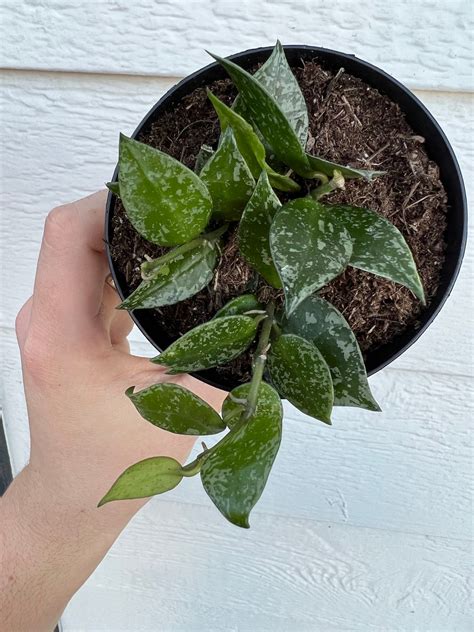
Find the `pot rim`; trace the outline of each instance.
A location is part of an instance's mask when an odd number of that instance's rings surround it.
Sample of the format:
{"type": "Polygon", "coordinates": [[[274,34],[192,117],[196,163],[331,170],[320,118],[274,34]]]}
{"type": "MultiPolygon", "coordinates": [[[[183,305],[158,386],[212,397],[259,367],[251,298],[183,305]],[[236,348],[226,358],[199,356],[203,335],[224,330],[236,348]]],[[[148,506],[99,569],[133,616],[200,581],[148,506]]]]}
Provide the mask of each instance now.
{"type": "MultiPolygon", "coordinates": [[[[461,226],[456,226],[457,246],[450,253],[447,248],[443,271],[449,259],[451,269],[444,283],[441,280],[437,291],[431,300],[431,304],[420,313],[421,326],[416,329],[412,326],[388,343],[368,353],[369,359],[371,354],[376,357],[371,366],[367,367],[367,374],[371,376],[398,358],[421,337],[438,315],[452,291],[460,270],[465,250],[467,237],[467,199],[462,174],[454,152],[442,128],[426,107],[407,87],[380,68],[353,55],[322,47],[292,44],[283,46],[286,53],[297,53],[307,57],[311,56],[315,58],[322,56],[323,66],[331,57],[349,68],[348,73],[359,77],[358,71],[367,72],[376,79],[378,84],[382,83],[399,93],[399,99],[387,94],[391,100],[398,104],[406,118],[408,113],[400,101],[410,105],[416,112],[417,117],[424,116],[426,125],[432,129],[437,137],[435,141],[443,146],[443,162],[448,164],[447,172],[454,176],[453,191],[456,186],[457,203],[453,205],[448,196],[448,209],[452,211],[454,206],[461,220],[461,226]],[[391,345],[396,347],[390,352],[391,345]]],[[[132,138],[136,138],[139,134],[155,117],[156,112],[171,101],[187,85],[214,71],[220,71],[221,67],[217,62],[212,62],[182,79],[165,93],[142,119],[132,134],[132,138]]],[[[120,298],[124,300],[125,296],[111,256],[110,241],[115,197],[109,190],[106,205],[104,240],[111,275],[120,298]]],[[[250,49],[231,55],[227,58],[237,63],[270,53],[274,47],[269,46],[250,49]]],[[[137,327],[149,342],[159,351],[163,349],[147,329],[136,312],[129,313],[137,327]]],[[[192,373],[196,378],[214,387],[228,391],[230,387],[217,381],[214,377],[209,377],[206,373],[192,373]]],[[[112,182],[118,180],[118,163],[113,174],[112,182]]],[[[441,180],[446,189],[446,178],[441,175],[441,180]]],[[[371,82],[361,77],[362,81],[372,86],[371,82]]],[[[203,81],[200,85],[208,85],[209,81],[203,81]]],[[[416,127],[410,122],[411,127],[417,132],[416,127]]],[[[441,171],[440,160],[436,162],[441,171]]],[[[381,86],[373,85],[377,90],[381,86]]],[[[197,87],[193,86],[189,92],[197,87]]]]}

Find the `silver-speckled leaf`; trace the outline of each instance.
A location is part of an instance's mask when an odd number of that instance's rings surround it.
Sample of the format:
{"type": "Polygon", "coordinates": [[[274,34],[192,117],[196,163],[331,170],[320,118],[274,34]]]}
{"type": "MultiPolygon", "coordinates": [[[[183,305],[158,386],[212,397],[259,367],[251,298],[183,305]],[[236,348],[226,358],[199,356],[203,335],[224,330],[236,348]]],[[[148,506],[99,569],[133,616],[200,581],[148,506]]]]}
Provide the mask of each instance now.
{"type": "Polygon", "coordinates": [[[239,249],[242,255],[267,282],[274,287],[281,289],[282,285],[278,273],[273,262],[269,244],[270,228],[276,212],[281,207],[281,203],[271,188],[266,172],[262,172],[252,195],[244,211],[239,225],[238,234],[239,249]]]}
{"type": "Polygon", "coordinates": [[[351,266],[364,270],[391,280],[407,287],[425,304],[425,298],[422,283],[418,273],[416,265],[409,247],[400,231],[389,221],[375,212],[367,209],[352,206],[332,205],[327,205],[327,209],[334,217],[349,233],[353,242],[353,248],[350,262],[351,266]]]}
{"type": "Polygon", "coordinates": [[[306,153],[311,168],[315,171],[321,172],[330,177],[334,175],[334,170],[338,170],[342,174],[345,179],[354,179],[363,178],[369,181],[376,177],[384,174],[386,172],[380,171],[372,171],[353,168],[348,166],[344,166],[306,153]]]}
{"type": "Polygon", "coordinates": [[[330,370],[325,360],[314,344],[297,335],[291,334],[284,334],[273,343],[268,358],[268,368],[272,382],[282,397],[287,399],[301,411],[327,424],[331,424],[331,414],[334,398],[334,394],[330,370]]]}
{"type": "Polygon", "coordinates": [[[98,505],[99,507],[109,502],[119,500],[144,498],[163,493],[172,489],[178,485],[183,477],[182,468],[179,462],[170,457],[162,456],[158,456],[145,459],[131,466],[124,471],[115,482],[107,493],[100,501],[98,505]]]}
{"type": "Polygon", "coordinates": [[[267,163],[265,157],[265,149],[260,139],[250,124],[235,111],[230,108],[217,98],[212,92],[208,90],[207,94],[217,113],[219,118],[222,133],[224,133],[230,126],[233,130],[237,145],[249,168],[255,178],[258,178],[262,170],[267,171],[271,183],[274,187],[284,191],[298,191],[300,186],[288,177],[280,174],[273,170],[267,163]]]}
{"type": "Polygon", "coordinates": [[[127,389],[126,394],[132,402],[141,416],[154,425],[173,433],[185,435],[209,435],[222,432],[226,427],[219,414],[201,398],[180,385],[169,383],[160,383],[134,393],[134,386],[127,389]]]}
{"type": "Polygon", "coordinates": [[[215,319],[198,326],[185,334],[177,340],[158,356],[151,361],[169,367],[173,373],[198,371],[223,364],[235,358],[245,351],[255,338],[258,324],[254,318],[242,315],[237,315],[215,319]]]}
{"type": "Polygon", "coordinates": [[[259,311],[263,310],[263,306],[257,299],[255,295],[251,294],[245,294],[232,299],[227,303],[215,314],[213,318],[219,318],[227,316],[238,315],[244,314],[251,311],[259,311]]]}
{"type": "Polygon", "coordinates": [[[194,238],[205,228],[211,215],[212,201],[207,188],[195,173],[170,156],[147,145],[126,137],[122,134],[120,138],[119,165],[119,178],[120,196],[128,217],[136,230],[149,241],[164,246],[172,246],[184,243],[194,238]]]}
{"type": "MultiPolygon", "coordinates": [[[[201,479],[205,490],[218,509],[231,523],[244,528],[249,528],[249,515],[263,491],[281,442],[281,427],[283,413],[280,398],[274,389],[266,383],[260,383],[256,410],[253,416],[244,424],[237,424],[212,451],[208,458],[204,459],[201,469],[201,479]]],[[[249,383],[238,387],[231,392],[234,397],[243,398],[248,395],[249,383]]],[[[223,410],[227,411],[235,404],[227,398],[223,410]]]]}
{"type": "Polygon", "coordinates": [[[359,407],[375,411],[380,409],[370,390],[363,358],[355,336],[344,317],[333,305],[318,296],[311,296],[303,301],[283,324],[283,332],[296,334],[315,344],[330,368],[334,390],[334,405],[359,407]]]}
{"type": "Polygon", "coordinates": [[[211,281],[217,257],[217,251],[215,242],[201,241],[196,247],[169,260],[168,256],[163,266],[156,268],[151,279],[142,281],[138,288],[118,307],[129,310],[148,308],[155,308],[165,305],[175,304],[192,296],[201,290],[211,281]]]}
{"type": "Polygon", "coordinates": [[[252,119],[278,159],[292,168],[295,172],[304,177],[311,177],[312,170],[298,137],[283,111],[269,92],[258,80],[236,64],[227,59],[212,55],[226,70],[236,86],[252,119]]]}
{"type": "Polygon", "coordinates": [[[228,128],[224,133],[218,148],[201,170],[200,176],[210,192],[213,202],[213,217],[222,220],[238,220],[255,187],[255,181],[243,157],[238,148],[232,128],[228,128]]]}
{"type": "Polygon", "coordinates": [[[270,244],[273,260],[283,284],[286,302],[286,311],[289,315],[303,300],[337,276],[344,270],[350,259],[352,251],[352,241],[347,230],[331,217],[331,213],[322,205],[309,198],[301,198],[285,203],[277,213],[270,229],[270,244]]]}
{"type": "Polygon", "coordinates": [[[196,157],[194,169],[195,173],[200,174],[201,170],[212,156],[214,154],[214,150],[210,146],[206,145],[202,145],[196,157]]]}

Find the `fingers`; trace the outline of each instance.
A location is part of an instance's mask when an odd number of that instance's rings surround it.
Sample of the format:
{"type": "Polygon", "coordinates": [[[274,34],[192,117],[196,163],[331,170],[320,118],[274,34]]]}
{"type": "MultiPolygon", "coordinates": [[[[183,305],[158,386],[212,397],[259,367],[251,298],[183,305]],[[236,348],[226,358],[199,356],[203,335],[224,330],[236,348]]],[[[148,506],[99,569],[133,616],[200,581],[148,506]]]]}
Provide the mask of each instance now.
{"type": "Polygon", "coordinates": [[[31,296],[20,310],[16,318],[15,325],[16,334],[18,342],[20,349],[22,349],[24,345],[28,332],[31,315],[33,301],[31,296]]]}
{"type": "Polygon", "coordinates": [[[102,301],[104,282],[107,272],[107,264],[104,252],[103,235],[106,192],[100,192],[71,204],[59,207],[50,213],[47,219],[37,269],[34,291],[34,299],[31,317],[31,325],[38,328],[47,339],[60,344],[64,341],[96,345],[100,336],[104,337],[104,330],[98,317],[102,301]]]}

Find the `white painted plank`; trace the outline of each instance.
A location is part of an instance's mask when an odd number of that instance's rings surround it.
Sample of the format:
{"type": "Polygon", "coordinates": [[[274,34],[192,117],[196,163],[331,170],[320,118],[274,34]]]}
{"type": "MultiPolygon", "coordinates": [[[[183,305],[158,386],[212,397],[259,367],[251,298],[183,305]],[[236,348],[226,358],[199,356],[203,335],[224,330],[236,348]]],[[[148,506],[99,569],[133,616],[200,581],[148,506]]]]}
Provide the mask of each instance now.
{"type": "Polygon", "coordinates": [[[160,502],[157,498],[136,517],[96,572],[70,603],[62,619],[65,632],[165,630],[169,632],[236,631],[271,632],[338,631],[374,631],[467,632],[473,626],[469,608],[470,547],[468,542],[378,531],[331,524],[259,515],[255,517],[250,531],[243,531],[224,523],[213,509],[160,502]]]}
{"type": "MultiPolygon", "coordinates": [[[[52,207],[98,189],[111,176],[115,164],[118,131],[131,132],[139,120],[164,91],[171,86],[173,80],[132,77],[103,77],[47,73],[5,72],[0,104],[4,134],[6,139],[3,162],[3,213],[4,258],[8,272],[8,292],[4,300],[4,325],[12,327],[16,313],[31,292],[36,258],[45,216],[52,207]]],[[[394,364],[394,368],[464,375],[470,374],[472,349],[466,341],[465,331],[472,325],[472,310],[465,307],[472,304],[473,268],[470,254],[453,293],[442,313],[422,339],[394,364]]],[[[471,199],[473,181],[474,149],[469,132],[472,115],[472,97],[464,94],[421,92],[419,96],[433,112],[445,129],[458,155],[471,199]]]]}
{"type": "MultiPolygon", "coordinates": [[[[472,441],[470,437],[472,416],[471,383],[465,378],[393,371],[388,369],[371,378],[371,386],[384,411],[381,415],[355,409],[340,408],[335,411],[332,428],[299,414],[289,403],[285,407],[285,419],[282,445],[265,493],[255,511],[279,515],[447,537],[469,538],[471,531],[472,499],[471,487],[472,465],[472,441]]],[[[27,459],[29,440],[18,356],[12,336],[6,336],[4,377],[6,394],[5,409],[6,430],[12,450],[14,471],[18,472],[27,459]]],[[[170,494],[163,497],[165,502],[176,500],[185,503],[210,505],[197,477],[187,480],[170,494]]],[[[208,442],[211,446],[218,439],[210,437],[208,442]]]]}
{"type": "Polygon", "coordinates": [[[21,2],[7,0],[2,3],[0,20],[3,26],[3,41],[1,62],[4,67],[91,72],[183,76],[210,62],[204,48],[224,55],[259,46],[272,45],[278,37],[284,42],[326,46],[357,55],[382,67],[402,81],[416,88],[460,90],[472,89],[471,57],[472,5],[467,0],[451,0],[441,3],[436,0],[398,0],[388,3],[384,0],[358,3],[356,11],[352,0],[340,0],[331,4],[311,1],[233,0],[136,0],[132,2],[125,0],[86,0],[79,3],[57,0],[21,2]]]}

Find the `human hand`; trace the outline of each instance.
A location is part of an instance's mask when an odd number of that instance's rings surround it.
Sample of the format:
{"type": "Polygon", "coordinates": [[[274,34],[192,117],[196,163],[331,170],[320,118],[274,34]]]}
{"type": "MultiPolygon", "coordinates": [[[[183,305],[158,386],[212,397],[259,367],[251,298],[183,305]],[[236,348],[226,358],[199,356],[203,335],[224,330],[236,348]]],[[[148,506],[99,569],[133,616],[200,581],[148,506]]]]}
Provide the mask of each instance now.
{"type": "Polygon", "coordinates": [[[29,519],[36,522],[33,537],[39,547],[55,532],[55,540],[49,553],[64,559],[64,548],[70,546],[71,526],[78,539],[74,546],[83,547],[81,568],[72,579],[64,576],[61,591],[64,604],[95,567],[130,518],[146,501],[124,501],[97,508],[98,502],[123,470],[133,463],[150,456],[167,455],[184,462],[196,438],[175,435],[155,427],[140,417],[124,392],[131,385],[142,388],[158,382],[170,381],[181,384],[207,401],[219,411],[226,394],[187,375],[167,376],[164,369],[150,363],[148,359],[130,355],[126,337],[132,328],[132,321],[126,312],[114,309],[119,302],[116,292],[106,281],[108,270],[102,239],[106,193],[102,192],[54,210],[47,218],[38,265],[33,295],[18,314],[16,326],[21,356],[31,438],[31,453],[29,465],[8,492],[5,501],[13,494],[19,494],[18,517],[27,529],[29,519]],[[93,548],[93,555],[88,555],[87,548],[93,548]]]}

